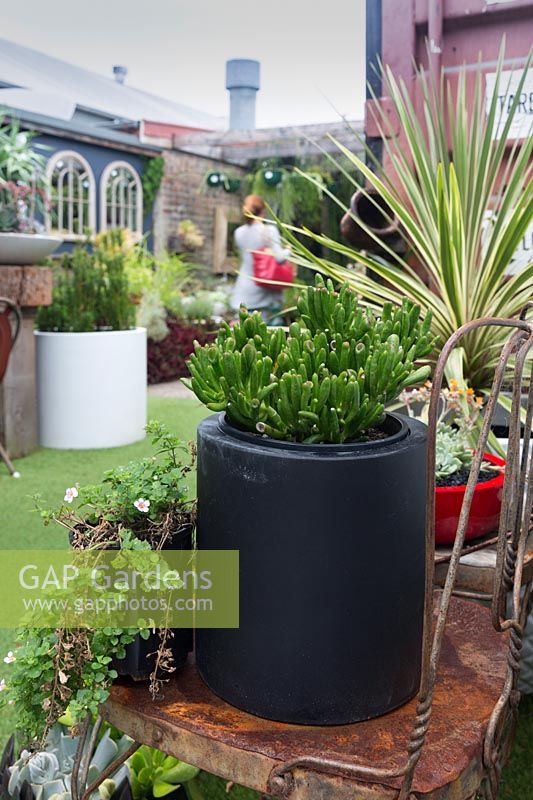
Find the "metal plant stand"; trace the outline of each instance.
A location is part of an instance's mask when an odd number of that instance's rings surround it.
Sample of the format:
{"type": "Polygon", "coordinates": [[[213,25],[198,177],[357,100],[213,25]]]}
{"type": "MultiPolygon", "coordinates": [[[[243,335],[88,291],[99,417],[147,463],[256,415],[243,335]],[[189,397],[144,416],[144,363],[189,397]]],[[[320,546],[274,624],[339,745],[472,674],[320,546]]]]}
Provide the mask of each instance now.
{"type": "MultiPolygon", "coordinates": [[[[256,718],[232,707],[211,693],[199,678],[192,662],[170,683],[162,699],[152,704],[143,686],[116,684],[101,714],[136,740],[156,747],[225,778],[269,794],[294,800],[444,800],[474,800],[478,795],[486,800],[497,799],[501,770],[509,754],[520,695],[517,686],[523,630],[531,596],[532,556],[529,535],[533,496],[533,482],[526,447],[520,456],[520,404],[526,358],[533,347],[533,324],[525,320],[527,308],[520,320],[486,319],[467,323],[447,342],[437,364],[433,382],[429,427],[426,545],[426,593],[421,685],[417,699],[381,718],[339,727],[293,726],[256,718]],[[487,326],[508,326],[510,334],[497,367],[467,487],[454,547],[444,558],[434,553],[434,477],[437,409],[444,368],[451,350],[467,335],[477,335],[487,326]],[[508,454],[499,531],[494,543],[496,560],[484,577],[485,583],[474,586],[465,583],[464,540],[466,524],[504,372],[510,360],[515,373],[508,454]],[[490,609],[471,600],[490,598],[490,609]],[[433,590],[435,578],[442,583],[442,589],[433,590]]],[[[524,437],[530,437],[533,420],[533,383],[530,379],[524,437]]],[[[324,680],[329,680],[325,663],[324,680]]]]}

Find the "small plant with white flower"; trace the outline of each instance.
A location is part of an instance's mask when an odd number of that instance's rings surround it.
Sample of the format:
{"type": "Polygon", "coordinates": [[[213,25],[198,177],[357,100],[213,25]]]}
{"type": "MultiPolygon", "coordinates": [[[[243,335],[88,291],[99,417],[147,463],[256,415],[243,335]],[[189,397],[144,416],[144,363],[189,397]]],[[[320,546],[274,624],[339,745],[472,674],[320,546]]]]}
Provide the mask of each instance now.
{"type": "Polygon", "coordinates": [[[68,503],[72,503],[73,500],[78,497],[78,491],[77,487],[71,487],[66,489],[64,498],[64,502],[68,503]]]}
{"type": "Polygon", "coordinates": [[[104,542],[119,544],[123,533],[129,531],[140,540],[149,542],[153,549],[158,549],[163,542],[180,530],[194,523],[195,505],[189,498],[187,477],[194,465],[195,453],[193,445],[186,447],[159,422],[152,421],[145,427],[154,448],[154,455],[106,471],[100,484],[85,487],[75,484],[65,489],[64,503],[58,510],[52,511],[39,509],[44,523],[58,523],[69,529],[71,541],[75,547],[83,548],[87,543],[104,542]]]}
{"type": "MultiPolygon", "coordinates": [[[[103,482],[86,488],[73,482],[65,491],[62,505],[55,511],[39,509],[45,525],[56,523],[67,529],[73,549],[159,550],[171,544],[174,536],[191,535],[195,519],[195,502],[190,500],[187,477],[194,464],[194,447],[190,451],[190,458],[185,457],[188,449],[159,422],[150,422],[146,427],[154,448],[154,455],[105,472],[103,482]]],[[[28,626],[18,630],[16,651],[9,651],[4,658],[10,672],[0,686],[0,707],[14,701],[17,707],[17,727],[31,740],[42,742],[51,728],[69,707],[75,725],[96,712],[100,704],[106,700],[111,684],[116,677],[115,660],[124,659],[128,647],[138,635],[147,640],[153,633],[149,628],[36,628],[28,626]]],[[[153,649],[155,667],[150,675],[150,692],[155,696],[174,668],[170,641],[174,633],[167,629],[159,629],[153,649]]]]}

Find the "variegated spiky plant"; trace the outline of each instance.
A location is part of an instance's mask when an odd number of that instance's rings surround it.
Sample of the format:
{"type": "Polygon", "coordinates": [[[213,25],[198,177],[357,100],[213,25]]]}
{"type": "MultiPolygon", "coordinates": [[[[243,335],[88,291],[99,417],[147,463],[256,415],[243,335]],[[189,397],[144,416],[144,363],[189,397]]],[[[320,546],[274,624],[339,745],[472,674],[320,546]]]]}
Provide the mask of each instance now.
{"type": "MultiPolygon", "coordinates": [[[[353,218],[355,224],[378,246],[380,257],[328,237],[305,230],[297,230],[280,222],[293,248],[292,260],[350,285],[366,304],[378,308],[387,301],[399,306],[405,297],[433,311],[431,330],[442,344],[464,323],[484,316],[515,317],[533,294],[533,260],[515,271],[512,260],[533,220],[533,131],[519,140],[511,138],[531,60],[513,74],[515,81],[511,89],[502,49],[490,101],[486,102],[482,67],[472,76],[473,92],[467,91],[467,72],[460,69],[454,90],[443,79],[436,86],[420,67],[415,76],[422,93],[420,114],[413,104],[409,87],[388,68],[383,68],[384,93],[390,97],[403,137],[395,136],[388,109],[376,103],[375,119],[383,138],[384,153],[391,168],[386,173],[367,147],[367,163],[338,142],[339,159],[324,153],[378,211],[389,208],[389,221],[396,217],[405,248],[402,255],[327,189],[323,190],[353,218]],[[370,270],[352,270],[313,253],[306,245],[306,237],[370,270]],[[346,170],[343,161],[347,158],[354,170],[346,170]],[[421,269],[413,269],[413,256],[421,269]]],[[[466,337],[457,379],[462,378],[477,391],[490,385],[495,366],[508,332],[505,328],[482,328],[466,337]]]]}

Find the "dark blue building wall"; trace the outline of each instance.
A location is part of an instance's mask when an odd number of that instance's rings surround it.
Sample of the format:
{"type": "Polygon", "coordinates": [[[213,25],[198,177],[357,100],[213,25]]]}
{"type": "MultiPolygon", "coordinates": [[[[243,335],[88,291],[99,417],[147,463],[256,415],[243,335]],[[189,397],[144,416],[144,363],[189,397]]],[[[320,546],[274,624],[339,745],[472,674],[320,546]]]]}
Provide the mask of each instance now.
{"type": "MultiPolygon", "coordinates": [[[[45,146],[50,149],[44,151],[43,155],[48,158],[58,151],[69,150],[77,152],[88,161],[94,174],[96,189],[96,224],[98,233],[100,216],[100,182],[103,171],[108,164],[114,161],[121,160],[129,163],[138,173],[142,177],[146,162],[145,157],[117,149],[83,142],[66,137],[55,136],[42,134],[35,137],[34,141],[45,146]]],[[[144,213],[143,230],[145,234],[150,234],[148,241],[149,246],[152,247],[152,239],[153,209],[144,207],[144,213]]],[[[72,243],[65,243],[59,250],[68,250],[72,248],[72,243]]]]}

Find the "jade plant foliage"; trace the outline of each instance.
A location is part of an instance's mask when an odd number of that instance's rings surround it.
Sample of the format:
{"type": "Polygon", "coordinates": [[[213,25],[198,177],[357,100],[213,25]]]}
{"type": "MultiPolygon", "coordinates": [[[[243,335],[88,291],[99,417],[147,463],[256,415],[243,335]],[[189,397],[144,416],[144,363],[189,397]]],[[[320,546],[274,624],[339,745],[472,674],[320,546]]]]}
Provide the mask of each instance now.
{"type": "Polygon", "coordinates": [[[394,400],[403,389],[426,380],[431,369],[426,365],[418,366],[416,362],[428,355],[434,346],[429,312],[421,322],[420,307],[405,299],[399,307],[386,303],[380,313],[360,306],[355,292],[346,285],[335,291],[332,282],[317,275],[315,286],[306,288],[298,300],[298,317],[287,333],[283,328],[269,329],[258,311],[251,314],[241,307],[240,320],[232,327],[224,322],[215,343],[200,346],[197,342],[189,363],[191,389],[211,411],[225,411],[230,422],[245,430],[284,440],[309,443],[341,443],[357,439],[382,421],[386,404],[394,400]]]}

